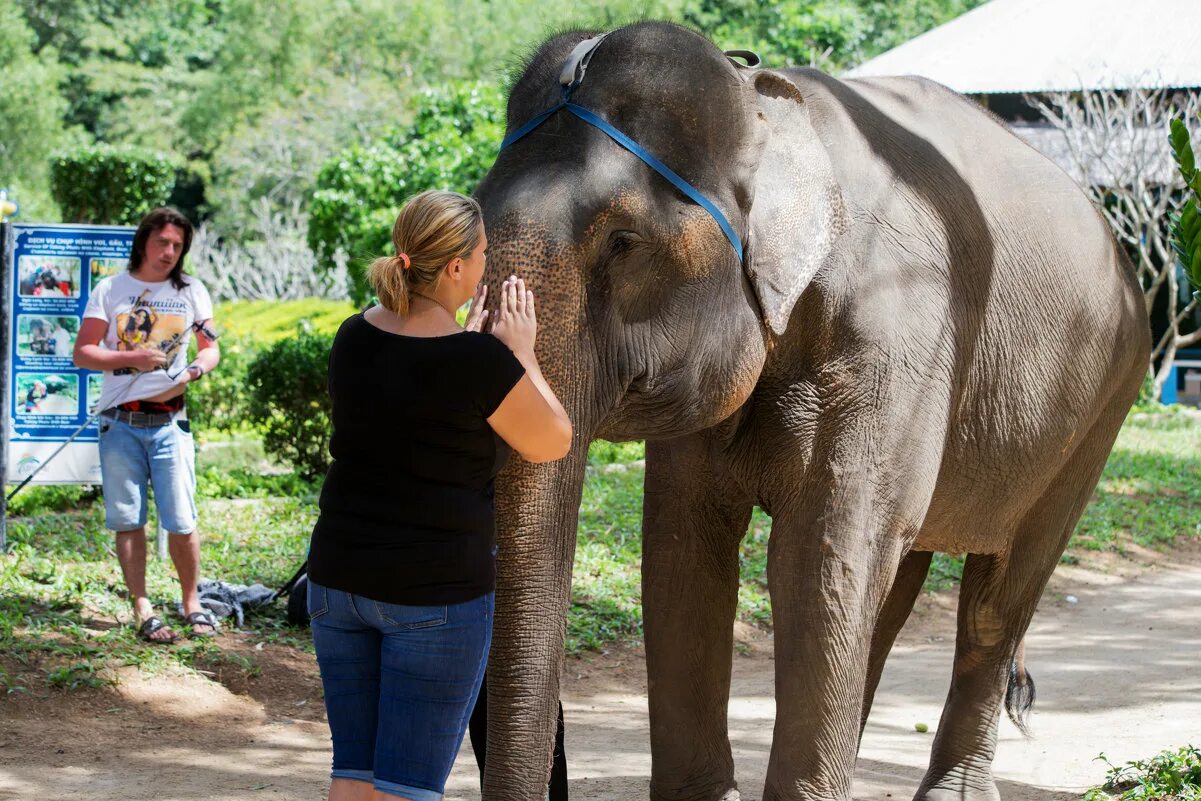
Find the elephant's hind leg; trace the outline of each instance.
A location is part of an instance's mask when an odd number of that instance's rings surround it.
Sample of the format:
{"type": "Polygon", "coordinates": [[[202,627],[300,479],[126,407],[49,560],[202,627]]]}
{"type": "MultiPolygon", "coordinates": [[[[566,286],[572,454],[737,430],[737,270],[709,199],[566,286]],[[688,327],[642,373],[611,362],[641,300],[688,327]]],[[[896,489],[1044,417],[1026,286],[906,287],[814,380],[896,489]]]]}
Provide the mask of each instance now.
{"type": "Polygon", "coordinates": [[[869,663],[862,708],[860,731],[861,740],[880,679],[888,656],[899,632],[907,620],[928,573],[933,553],[928,551],[910,551],[902,561],[885,602],[878,617],[872,637],[869,663]]]}
{"type": "Polygon", "coordinates": [[[710,452],[702,434],[665,442],[648,442],[643,525],[643,603],[652,752],[651,800],[656,801],[713,801],[738,798],[727,721],[739,573],[738,546],[747,530],[753,505],[721,470],[720,455],[710,452]]]}
{"type": "Polygon", "coordinates": [[[965,563],[958,613],[958,628],[952,682],[932,750],[930,766],[915,797],[916,801],[1000,801],[991,768],[995,752],[998,724],[1014,660],[1046,584],[1096,484],[1121,419],[1113,423],[1098,424],[1049,485],[1048,490],[1018,524],[1009,549],[1002,555],[969,555],[965,563]]]}

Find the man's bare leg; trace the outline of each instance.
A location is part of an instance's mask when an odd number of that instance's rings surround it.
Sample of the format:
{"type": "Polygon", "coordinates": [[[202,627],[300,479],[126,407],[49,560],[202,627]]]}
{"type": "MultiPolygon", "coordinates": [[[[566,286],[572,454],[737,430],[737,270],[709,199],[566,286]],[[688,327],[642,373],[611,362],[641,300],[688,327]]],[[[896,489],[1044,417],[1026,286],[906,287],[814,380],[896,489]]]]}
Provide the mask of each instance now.
{"type": "MultiPolygon", "coordinates": [[[[200,602],[198,591],[200,555],[200,537],[198,531],[195,530],[188,534],[170,533],[168,537],[169,552],[180,580],[182,591],[182,602],[185,618],[192,613],[205,611],[200,602]]],[[[191,626],[194,634],[213,634],[213,627],[208,624],[198,623],[191,626]]]]}
{"type": "MultiPolygon", "coordinates": [[[[147,549],[145,527],[116,533],[116,549],[126,586],[129,592],[135,615],[138,627],[155,614],[147,594],[145,576],[147,549]]],[[[175,632],[165,626],[147,635],[150,640],[166,642],[175,638],[175,632]]]]}

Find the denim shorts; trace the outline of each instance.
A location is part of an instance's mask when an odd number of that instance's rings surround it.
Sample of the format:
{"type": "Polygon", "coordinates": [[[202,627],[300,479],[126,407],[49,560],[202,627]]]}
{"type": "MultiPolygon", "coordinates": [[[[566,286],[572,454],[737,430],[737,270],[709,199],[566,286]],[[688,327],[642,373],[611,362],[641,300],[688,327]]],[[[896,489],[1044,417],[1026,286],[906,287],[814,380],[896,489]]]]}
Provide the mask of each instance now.
{"type": "Polygon", "coordinates": [[[491,638],[494,603],[493,593],[454,605],[414,606],[386,603],[308,582],[308,606],[333,744],[332,777],[370,782],[378,791],[418,801],[439,801],[460,746],[483,679],[491,638]]]}
{"type": "Polygon", "coordinates": [[[148,514],[147,491],[150,484],[153,488],[160,522],[167,531],[177,534],[190,534],[197,526],[197,511],[195,501],[195,449],[188,419],[181,416],[165,426],[135,427],[121,421],[101,416],[99,424],[99,450],[107,527],[118,532],[136,529],[146,525],[148,514]]]}

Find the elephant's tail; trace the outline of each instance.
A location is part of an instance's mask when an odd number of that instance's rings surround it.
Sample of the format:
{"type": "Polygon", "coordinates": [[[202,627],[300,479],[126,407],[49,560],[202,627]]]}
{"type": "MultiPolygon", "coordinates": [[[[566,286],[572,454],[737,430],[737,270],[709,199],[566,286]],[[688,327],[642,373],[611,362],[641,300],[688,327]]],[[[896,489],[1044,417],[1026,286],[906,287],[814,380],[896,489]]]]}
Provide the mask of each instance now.
{"type": "Polygon", "coordinates": [[[1018,644],[1011,666],[1005,698],[1005,707],[1009,718],[1025,737],[1031,737],[1028,725],[1028,715],[1034,704],[1036,697],[1035,683],[1030,672],[1026,669],[1024,661],[1024,642],[1018,644]]]}

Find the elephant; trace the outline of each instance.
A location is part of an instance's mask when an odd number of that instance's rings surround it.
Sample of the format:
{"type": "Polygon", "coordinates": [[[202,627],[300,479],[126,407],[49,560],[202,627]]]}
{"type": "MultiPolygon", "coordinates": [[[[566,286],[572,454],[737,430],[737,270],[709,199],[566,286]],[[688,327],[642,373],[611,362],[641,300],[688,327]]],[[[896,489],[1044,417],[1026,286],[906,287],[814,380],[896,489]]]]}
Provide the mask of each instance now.
{"type": "MultiPolygon", "coordinates": [[[[911,610],[935,551],[965,555],[952,681],[917,800],[998,800],[991,768],[1010,672],[1031,617],[1148,370],[1150,332],[1138,280],[1100,215],[1070,178],[970,100],[921,77],[841,80],[814,69],[773,69],[739,63],[693,29],[647,20],[612,30],[580,60],[580,45],[597,31],[568,31],[548,38],[521,68],[507,99],[509,134],[561,100],[560,71],[586,73],[570,97],[644,148],[718,209],[715,216],[592,124],[561,110],[503,149],[477,189],[490,239],[486,283],[520,273],[538,298],[538,359],[575,425],[569,456],[549,465],[513,460],[498,477],[496,634],[490,659],[485,799],[535,801],[545,792],[562,661],[578,513],[589,442],[646,440],[642,584],[654,801],[738,799],[727,727],[740,544],[756,503],[772,517],[767,574],[774,626],[776,719],[763,799],[848,800],[862,728],[889,649],[911,610]]],[[[1029,687],[1024,667],[1012,683],[1029,687]]]]}

